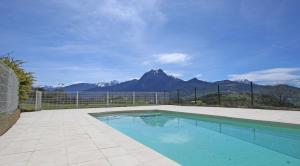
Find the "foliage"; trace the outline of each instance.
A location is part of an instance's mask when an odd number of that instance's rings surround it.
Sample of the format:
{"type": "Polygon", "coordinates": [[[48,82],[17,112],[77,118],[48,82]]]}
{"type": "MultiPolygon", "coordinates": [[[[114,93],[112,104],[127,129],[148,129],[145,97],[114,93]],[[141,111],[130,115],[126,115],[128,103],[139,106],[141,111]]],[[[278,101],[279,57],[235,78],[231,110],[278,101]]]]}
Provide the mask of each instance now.
{"type": "Polygon", "coordinates": [[[288,103],[288,97],[293,95],[296,93],[290,89],[287,85],[277,85],[273,87],[275,87],[274,93],[274,97],[275,95],[278,99],[279,103],[279,105],[284,105],[288,103]]]}
{"type": "Polygon", "coordinates": [[[0,57],[0,61],[2,62],[12,69],[15,73],[19,80],[19,100],[22,101],[26,100],[28,98],[28,94],[31,90],[34,79],[33,75],[31,72],[27,72],[23,69],[22,64],[25,63],[21,60],[16,60],[8,55],[6,56],[4,56],[0,57]]]}
{"type": "MultiPolygon", "coordinates": [[[[250,94],[248,93],[225,93],[221,94],[221,105],[223,106],[236,107],[242,106],[247,107],[252,106],[250,105],[251,101],[250,94]]],[[[261,94],[255,94],[254,98],[254,102],[255,106],[264,106],[283,107],[295,107],[295,105],[291,103],[286,100],[282,103],[282,99],[279,98],[274,96],[261,94]]],[[[197,103],[201,103],[205,105],[218,105],[218,95],[216,94],[210,94],[199,97],[197,100],[197,103]]]]}

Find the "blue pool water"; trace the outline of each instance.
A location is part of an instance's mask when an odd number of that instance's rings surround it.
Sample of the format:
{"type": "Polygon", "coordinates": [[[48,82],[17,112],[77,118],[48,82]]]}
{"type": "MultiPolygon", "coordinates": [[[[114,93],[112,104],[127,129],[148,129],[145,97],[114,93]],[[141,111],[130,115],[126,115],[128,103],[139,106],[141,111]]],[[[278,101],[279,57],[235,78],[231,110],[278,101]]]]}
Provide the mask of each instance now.
{"type": "Polygon", "coordinates": [[[208,116],[162,111],[151,111],[147,112],[142,112],[121,113],[105,114],[93,114],[96,118],[138,141],[184,166],[278,166],[300,166],[300,127],[295,125],[286,125],[275,123],[270,123],[208,116]]]}

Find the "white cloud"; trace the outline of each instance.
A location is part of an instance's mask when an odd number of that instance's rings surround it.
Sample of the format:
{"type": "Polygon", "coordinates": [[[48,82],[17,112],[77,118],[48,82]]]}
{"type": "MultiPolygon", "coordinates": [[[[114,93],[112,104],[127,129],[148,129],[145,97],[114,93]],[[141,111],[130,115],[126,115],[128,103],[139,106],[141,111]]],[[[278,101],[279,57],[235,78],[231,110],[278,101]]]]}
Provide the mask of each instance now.
{"type": "Polygon", "coordinates": [[[164,70],[164,71],[167,75],[172,76],[178,78],[183,76],[183,74],[179,72],[174,71],[176,72],[172,71],[164,70]]]}
{"type": "Polygon", "coordinates": [[[200,73],[200,74],[195,75],[196,78],[200,78],[204,75],[200,73]]]}
{"type": "Polygon", "coordinates": [[[233,74],[229,75],[229,79],[234,80],[240,80],[247,79],[256,82],[264,84],[287,84],[296,86],[300,86],[300,68],[274,68],[270,69],[255,71],[242,74],[233,74]]]}
{"type": "Polygon", "coordinates": [[[115,40],[119,41],[122,40],[136,42],[141,41],[148,27],[154,27],[165,22],[166,18],[160,9],[160,0],[121,0],[88,0],[84,1],[80,0],[58,0],[60,1],[44,2],[59,6],[62,16],[68,24],[66,28],[68,32],[87,39],[96,38],[110,41],[115,36],[115,40]]]}
{"type": "Polygon", "coordinates": [[[70,53],[74,54],[85,53],[96,53],[100,52],[100,50],[99,45],[93,44],[62,44],[64,45],[52,46],[42,47],[38,48],[38,47],[35,49],[44,49],[48,51],[50,51],[62,53],[70,53]]]}
{"type": "Polygon", "coordinates": [[[155,60],[157,63],[164,64],[177,64],[184,65],[188,63],[190,59],[190,56],[187,54],[183,53],[179,53],[175,52],[176,53],[166,53],[154,55],[154,57],[157,59],[155,60]]]}
{"type": "Polygon", "coordinates": [[[158,20],[156,21],[161,21],[165,19],[164,15],[160,12],[158,7],[159,1],[157,0],[143,0],[145,1],[135,0],[126,1],[118,0],[106,0],[101,8],[101,12],[106,16],[108,16],[116,19],[120,21],[123,21],[128,22],[134,25],[142,26],[146,25],[148,21],[151,21],[148,19],[152,19],[154,18],[149,18],[150,13],[148,12],[151,12],[151,16],[156,16],[154,17],[158,20]]]}
{"type": "Polygon", "coordinates": [[[160,141],[161,141],[168,144],[183,144],[189,141],[190,141],[191,137],[189,134],[185,133],[165,133],[163,134],[159,137],[160,141]]]}
{"type": "Polygon", "coordinates": [[[167,74],[177,78],[180,77],[184,76],[180,73],[169,73],[167,74]]]}

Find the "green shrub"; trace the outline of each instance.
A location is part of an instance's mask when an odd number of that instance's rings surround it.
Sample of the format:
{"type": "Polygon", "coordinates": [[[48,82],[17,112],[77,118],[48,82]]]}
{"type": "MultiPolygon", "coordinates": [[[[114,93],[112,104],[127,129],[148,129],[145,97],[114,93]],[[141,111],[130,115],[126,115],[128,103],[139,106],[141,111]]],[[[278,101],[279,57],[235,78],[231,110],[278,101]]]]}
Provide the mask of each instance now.
{"type": "Polygon", "coordinates": [[[25,63],[21,60],[16,60],[8,55],[6,56],[4,56],[0,57],[0,61],[2,62],[12,69],[15,73],[18,78],[19,82],[19,101],[23,101],[27,99],[28,98],[28,94],[31,90],[34,79],[33,75],[31,72],[27,72],[23,69],[22,64],[25,63]]]}

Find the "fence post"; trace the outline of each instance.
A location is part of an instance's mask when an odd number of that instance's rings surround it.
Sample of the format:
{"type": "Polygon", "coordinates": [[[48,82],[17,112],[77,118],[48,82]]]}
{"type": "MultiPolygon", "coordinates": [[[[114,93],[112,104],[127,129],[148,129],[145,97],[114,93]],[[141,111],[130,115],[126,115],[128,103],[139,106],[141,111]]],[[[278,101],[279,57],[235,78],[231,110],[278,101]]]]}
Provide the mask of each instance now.
{"type": "Polygon", "coordinates": [[[179,93],[179,89],[177,89],[177,103],[179,106],[180,102],[179,93]]]}
{"type": "Polygon", "coordinates": [[[76,95],[76,108],[78,108],[79,104],[79,94],[77,90],[76,95]]]}
{"type": "Polygon", "coordinates": [[[36,112],[38,108],[38,104],[37,106],[38,102],[38,91],[35,91],[35,110],[36,112]]]}
{"type": "Polygon", "coordinates": [[[221,105],[221,101],[220,92],[220,85],[218,83],[218,104],[221,105]]]}
{"type": "Polygon", "coordinates": [[[164,89],[163,94],[163,104],[166,104],[166,91],[164,89]]]}
{"type": "Polygon", "coordinates": [[[39,92],[35,91],[35,111],[37,110],[37,106],[38,98],[37,100],[38,96],[38,93],[39,92]]]}
{"type": "Polygon", "coordinates": [[[132,100],[134,106],[135,104],[135,91],[133,91],[133,92],[132,96],[133,94],[132,98],[133,102],[132,100]]]}
{"type": "Polygon", "coordinates": [[[42,106],[42,92],[38,91],[35,91],[35,111],[40,110],[42,106]]]}
{"type": "Polygon", "coordinates": [[[254,103],[254,99],[253,88],[253,83],[251,80],[250,84],[251,98],[251,105],[253,108],[254,103]]]}
{"type": "Polygon", "coordinates": [[[59,103],[60,105],[59,100],[59,92],[57,92],[55,93],[56,97],[56,107],[59,108],[59,103]]]}
{"type": "Polygon", "coordinates": [[[106,96],[106,105],[109,106],[109,91],[107,91],[106,96]]]}
{"type": "Polygon", "coordinates": [[[197,104],[197,88],[195,88],[194,97],[195,104],[197,104]]]}
{"type": "Polygon", "coordinates": [[[158,92],[155,92],[155,102],[157,106],[158,103],[158,92]]]}

